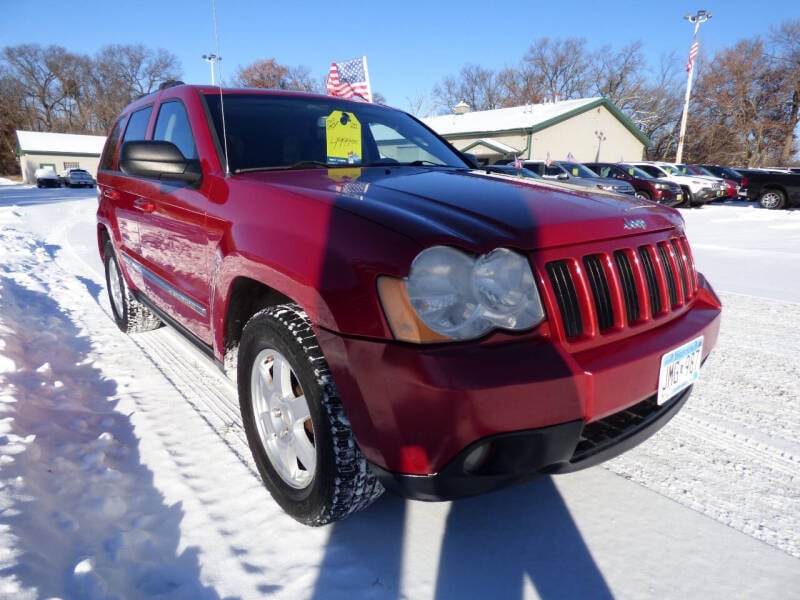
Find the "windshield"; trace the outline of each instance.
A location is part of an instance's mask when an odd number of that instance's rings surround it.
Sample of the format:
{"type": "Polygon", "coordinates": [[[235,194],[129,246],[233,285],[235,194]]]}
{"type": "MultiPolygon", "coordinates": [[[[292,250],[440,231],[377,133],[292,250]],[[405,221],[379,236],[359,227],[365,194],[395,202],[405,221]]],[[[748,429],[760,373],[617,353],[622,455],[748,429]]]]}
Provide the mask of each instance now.
{"type": "Polygon", "coordinates": [[[599,177],[598,175],[580,163],[563,161],[559,161],[559,164],[568,171],[571,176],[587,178],[595,178],[599,177]]]}
{"type": "Polygon", "coordinates": [[[716,178],[718,176],[713,173],[704,167],[697,165],[692,165],[691,168],[698,174],[702,175],[716,178]]]}
{"type": "Polygon", "coordinates": [[[619,167],[624,168],[627,173],[632,176],[639,179],[654,179],[655,177],[648,172],[638,167],[631,165],[626,165],[620,164],[619,167]]]}
{"type": "MultiPolygon", "coordinates": [[[[374,104],[350,102],[331,97],[289,96],[244,93],[226,93],[223,98],[230,170],[235,173],[253,170],[260,170],[383,165],[423,165],[468,168],[461,157],[431,131],[405,113],[374,104]]],[[[223,140],[219,93],[205,96],[218,139],[223,140]]]]}
{"type": "Polygon", "coordinates": [[[671,165],[660,165],[660,166],[667,174],[672,175],[682,175],[678,168],[671,165]]]}

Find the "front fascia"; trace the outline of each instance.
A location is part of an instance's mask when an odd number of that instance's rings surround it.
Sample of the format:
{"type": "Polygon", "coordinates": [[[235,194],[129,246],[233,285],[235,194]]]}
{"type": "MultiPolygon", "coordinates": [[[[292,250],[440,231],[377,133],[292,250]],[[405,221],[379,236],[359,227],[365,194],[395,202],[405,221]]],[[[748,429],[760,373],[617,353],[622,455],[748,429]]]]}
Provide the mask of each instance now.
{"type": "Polygon", "coordinates": [[[711,288],[702,280],[703,289],[693,309],[666,325],[594,350],[571,355],[560,345],[531,337],[495,336],[479,343],[447,345],[434,348],[341,337],[329,332],[319,332],[319,338],[364,455],[377,466],[394,473],[435,474],[470,443],[495,434],[541,428],[579,420],[588,423],[642,401],[656,392],[661,355],[688,340],[704,336],[704,359],[716,344],[721,309],[711,288]]]}

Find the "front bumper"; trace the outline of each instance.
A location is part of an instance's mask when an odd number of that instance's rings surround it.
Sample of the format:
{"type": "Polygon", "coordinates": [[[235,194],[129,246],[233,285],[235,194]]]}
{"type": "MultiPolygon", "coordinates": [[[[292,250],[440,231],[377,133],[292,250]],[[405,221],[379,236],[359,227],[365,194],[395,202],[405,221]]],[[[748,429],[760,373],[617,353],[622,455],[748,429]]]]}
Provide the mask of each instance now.
{"type": "Polygon", "coordinates": [[[666,352],[702,335],[704,360],[717,342],[721,309],[718,299],[703,280],[698,296],[688,311],[659,327],[611,342],[572,352],[542,336],[500,336],[481,342],[428,347],[343,337],[326,330],[317,333],[362,452],[387,487],[415,498],[440,499],[477,493],[550,472],[564,472],[596,464],[640,442],[662,426],[682,405],[689,393],[678,395],[636,426],[591,448],[584,447],[584,435],[629,411],[648,406],[657,387],[661,358],[666,352]]]}
{"type": "Polygon", "coordinates": [[[450,500],[484,493],[530,480],[542,474],[565,473],[590,467],[610,459],[639,444],[662,428],[684,405],[692,389],[688,388],[659,407],[654,396],[621,412],[587,425],[581,420],[543,428],[497,435],[477,441],[461,452],[438,473],[429,475],[416,475],[390,472],[376,465],[371,465],[373,471],[387,490],[405,497],[417,500],[434,501],[450,500]]]}

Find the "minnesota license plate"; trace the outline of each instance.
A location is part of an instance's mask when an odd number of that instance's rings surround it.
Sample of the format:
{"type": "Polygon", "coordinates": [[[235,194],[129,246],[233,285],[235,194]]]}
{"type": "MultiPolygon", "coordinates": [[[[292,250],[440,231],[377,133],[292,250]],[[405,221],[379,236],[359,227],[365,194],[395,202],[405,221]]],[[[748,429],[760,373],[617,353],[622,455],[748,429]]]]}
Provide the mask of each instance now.
{"type": "Polygon", "coordinates": [[[699,373],[702,357],[703,337],[701,336],[663,355],[661,361],[657,402],[659,406],[677,394],[694,383],[699,377],[699,373]]]}

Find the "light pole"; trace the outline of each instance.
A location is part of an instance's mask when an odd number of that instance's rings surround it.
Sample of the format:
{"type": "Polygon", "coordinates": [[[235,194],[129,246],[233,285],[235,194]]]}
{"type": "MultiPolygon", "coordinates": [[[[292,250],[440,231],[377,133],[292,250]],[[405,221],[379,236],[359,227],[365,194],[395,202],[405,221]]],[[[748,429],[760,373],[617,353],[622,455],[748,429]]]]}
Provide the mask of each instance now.
{"type": "Polygon", "coordinates": [[[214,66],[215,61],[221,61],[222,57],[214,54],[202,55],[202,59],[206,60],[210,65],[211,79],[211,83],[212,87],[215,83],[214,66]]]}
{"type": "Polygon", "coordinates": [[[681,121],[679,139],[675,162],[681,164],[688,116],[689,105],[694,68],[694,61],[698,51],[698,32],[700,24],[705,22],[712,17],[712,13],[705,10],[698,10],[695,15],[686,14],[684,18],[694,24],[694,33],[693,40],[686,68],[688,75],[684,106],[681,121]]]}

